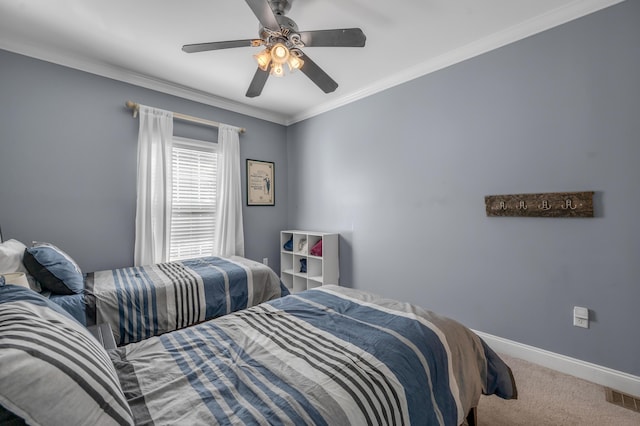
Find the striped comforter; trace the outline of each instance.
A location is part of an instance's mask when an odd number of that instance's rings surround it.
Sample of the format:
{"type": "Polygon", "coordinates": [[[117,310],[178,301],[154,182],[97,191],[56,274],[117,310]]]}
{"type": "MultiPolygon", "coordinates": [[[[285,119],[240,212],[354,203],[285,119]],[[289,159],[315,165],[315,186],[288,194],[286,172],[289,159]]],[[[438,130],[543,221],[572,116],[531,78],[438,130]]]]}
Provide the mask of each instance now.
{"type": "Polygon", "coordinates": [[[95,272],[87,275],[86,282],[87,290],[95,299],[95,323],[110,323],[117,344],[130,343],[178,329],[267,301],[288,293],[273,270],[263,264],[241,257],[221,258],[217,256],[137,267],[133,267],[95,272]]]}
{"type": "Polygon", "coordinates": [[[515,387],[510,370],[473,332],[456,322],[411,305],[336,286],[324,287],[288,296],[185,329],[120,348],[111,355],[137,424],[266,424],[369,425],[394,424],[461,425],[471,408],[477,405],[481,393],[494,393],[504,398],[515,398],[515,387]]]}

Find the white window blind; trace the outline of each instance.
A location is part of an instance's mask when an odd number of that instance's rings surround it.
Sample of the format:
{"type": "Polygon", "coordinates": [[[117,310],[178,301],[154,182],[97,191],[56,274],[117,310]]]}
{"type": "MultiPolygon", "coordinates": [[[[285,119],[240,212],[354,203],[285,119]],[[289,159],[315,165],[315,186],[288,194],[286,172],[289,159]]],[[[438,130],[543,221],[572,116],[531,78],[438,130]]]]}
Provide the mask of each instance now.
{"type": "Polygon", "coordinates": [[[172,209],[170,247],[170,261],[213,255],[216,207],[217,144],[180,138],[174,138],[172,153],[173,181],[172,190],[172,209]]]}

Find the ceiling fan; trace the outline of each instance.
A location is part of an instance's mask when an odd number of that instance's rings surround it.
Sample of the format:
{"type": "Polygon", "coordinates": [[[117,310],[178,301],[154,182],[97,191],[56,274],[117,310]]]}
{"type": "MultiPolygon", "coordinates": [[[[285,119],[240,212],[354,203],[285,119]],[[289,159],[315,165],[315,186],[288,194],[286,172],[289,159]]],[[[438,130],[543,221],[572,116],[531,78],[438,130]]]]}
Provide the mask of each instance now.
{"type": "Polygon", "coordinates": [[[183,46],[182,50],[189,53],[240,47],[257,47],[264,46],[264,50],[254,56],[258,63],[258,67],[246,93],[247,98],[260,96],[269,75],[280,76],[284,75],[284,66],[288,65],[291,71],[299,69],[322,90],[326,93],[332,92],[338,87],[337,83],[302,51],[302,47],[361,47],[365,45],[366,37],[360,28],[307,31],[299,31],[295,22],[284,15],[290,9],[292,0],[245,0],[257,18],[260,24],[259,34],[260,38],[254,39],[237,40],[189,44],[183,46]]]}

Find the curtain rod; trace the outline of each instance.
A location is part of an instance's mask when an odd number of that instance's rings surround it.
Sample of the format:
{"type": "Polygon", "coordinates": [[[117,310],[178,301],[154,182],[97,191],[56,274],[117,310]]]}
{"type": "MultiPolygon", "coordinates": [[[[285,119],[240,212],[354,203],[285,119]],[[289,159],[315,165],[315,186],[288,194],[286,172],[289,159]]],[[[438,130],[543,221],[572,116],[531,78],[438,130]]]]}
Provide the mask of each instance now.
{"type": "MultiPolygon", "coordinates": [[[[213,121],[179,113],[173,112],[173,117],[180,120],[194,123],[212,127],[219,128],[221,123],[213,121]]],[[[125,104],[127,108],[132,109],[134,118],[136,117],[139,110],[140,104],[131,101],[127,101],[125,104]]],[[[238,133],[245,133],[247,129],[243,128],[238,128],[238,133]]]]}

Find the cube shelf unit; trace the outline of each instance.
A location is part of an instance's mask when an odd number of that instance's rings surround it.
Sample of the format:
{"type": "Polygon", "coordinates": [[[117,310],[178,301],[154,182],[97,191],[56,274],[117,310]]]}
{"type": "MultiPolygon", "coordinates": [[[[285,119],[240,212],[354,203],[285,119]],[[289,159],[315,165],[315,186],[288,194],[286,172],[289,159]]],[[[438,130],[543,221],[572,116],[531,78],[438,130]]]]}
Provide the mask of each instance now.
{"type": "Polygon", "coordinates": [[[280,239],[281,257],[280,261],[281,269],[281,279],[284,285],[293,293],[329,284],[339,285],[339,234],[335,233],[300,231],[296,230],[281,231],[280,239]],[[309,253],[315,244],[322,239],[322,256],[314,256],[309,253]],[[284,250],[284,245],[293,237],[293,251],[284,250]],[[307,272],[301,272],[301,261],[306,258],[307,272]],[[307,243],[304,250],[300,250],[301,243],[305,239],[307,243]]]}

